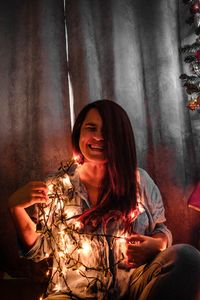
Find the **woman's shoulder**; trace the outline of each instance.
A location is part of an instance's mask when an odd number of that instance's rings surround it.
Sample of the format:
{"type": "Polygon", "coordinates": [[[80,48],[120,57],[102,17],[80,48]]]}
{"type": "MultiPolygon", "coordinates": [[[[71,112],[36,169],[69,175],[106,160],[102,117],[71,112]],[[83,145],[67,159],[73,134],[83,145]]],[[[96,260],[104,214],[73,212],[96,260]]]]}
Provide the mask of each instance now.
{"type": "Polygon", "coordinates": [[[155,202],[160,202],[161,200],[161,194],[158,187],[147,171],[141,168],[138,168],[138,171],[140,175],[140,190],[142,194],[148,203],[150,200],[150,203],[155,202]]]}
{"type": "Polygon", "coordinates": [[[145,186],[153,186],[151,187],[155,186],[155,182],[154,181],[148,173],[147,171],[142,168],[139,167],[138,169],[139,177],[140,185],[145,186]]]}

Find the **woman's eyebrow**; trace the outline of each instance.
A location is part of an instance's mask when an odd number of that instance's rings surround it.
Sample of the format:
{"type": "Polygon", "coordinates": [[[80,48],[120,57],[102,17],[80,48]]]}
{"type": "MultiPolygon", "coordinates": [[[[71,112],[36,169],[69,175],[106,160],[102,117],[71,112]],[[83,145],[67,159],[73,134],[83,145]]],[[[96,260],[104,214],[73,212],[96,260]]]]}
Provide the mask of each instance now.
{"type": "Polygon", "coordinates": [[[96,126],[96,124],[95,123],[87,122],[89,123],[85,123],[85,126],[96,126]]]}

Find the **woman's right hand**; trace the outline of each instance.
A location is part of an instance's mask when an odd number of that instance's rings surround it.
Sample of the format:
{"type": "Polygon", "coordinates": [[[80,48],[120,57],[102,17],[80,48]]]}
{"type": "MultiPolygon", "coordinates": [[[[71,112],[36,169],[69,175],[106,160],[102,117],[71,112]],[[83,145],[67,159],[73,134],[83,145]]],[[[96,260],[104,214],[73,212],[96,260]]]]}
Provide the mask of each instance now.
{"type": "Polygon", "coordinates": [[[9,205],[10,209],[18,207],[21,208],[26,208],[35,204],[36,203],[46,203],[48,199],[47,195],[48,191],[47,186],[45,182],[35,181],[33,181],[28,183],[20,188],[10,196],[9,201],[9,205]]]}

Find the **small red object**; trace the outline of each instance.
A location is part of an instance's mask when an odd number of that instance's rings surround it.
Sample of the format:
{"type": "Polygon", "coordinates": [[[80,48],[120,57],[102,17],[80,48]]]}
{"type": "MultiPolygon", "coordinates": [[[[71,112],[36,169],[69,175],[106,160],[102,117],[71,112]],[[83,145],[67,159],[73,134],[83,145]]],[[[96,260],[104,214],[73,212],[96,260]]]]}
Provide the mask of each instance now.
{"type": "Polygon", "coordinates": [[[190,8],[190,12],[193,14],[199,13],[200,11],[200,4],[198,0],[196,3],[192,4],[190,8]]]}
{"type": "Polygon", "coordinates": [[[191,194],[188,200],[188,207],[190,207],[198,211],[200,211],[200,183],[199,181],[197,185],[191,194]]]}

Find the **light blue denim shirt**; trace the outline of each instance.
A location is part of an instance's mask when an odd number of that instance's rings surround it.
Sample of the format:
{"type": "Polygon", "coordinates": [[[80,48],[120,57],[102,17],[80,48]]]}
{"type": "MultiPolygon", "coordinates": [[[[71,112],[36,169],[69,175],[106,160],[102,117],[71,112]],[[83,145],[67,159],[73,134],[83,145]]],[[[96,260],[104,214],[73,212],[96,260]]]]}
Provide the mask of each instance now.
{"type": "MultiPolygon", "coordinates": [[[[134,270],[127,267],[125,261],[126,257],[125,250],[125,237],[121,230],[121,222],[120,217],[114,224],[114,229],[111,234],[107,233],[101,228],[96,232],[81,231],[79,222],[76,217],[89,207],[88,196],[86,190],[79,177],[78,168],[76,170],[65,172],[63,170],[47,179],[47,183],[49,190],[49,202],[46,206],[42,205],[37,208],[38,215],[37,220],[38,224],[38,228],[41,233],[35,244],[25,257],[33,260],[37,262],[51,255],[53,258],[53,266],[49,283],[47,290],[48,294],[56,294],[66,295],[66,299],[97,299],[99,300],[108,299],[108,293],[112,294],[111,298],[117,300],[124,294],[128,286],[129,279],[134,270]]],[[[133,223],[133,232],[150,236],[157,232],[163,232],[168,237],[168,247],[172,242],[171,233],[164,224],[165,220],[164,209],[162,199],[159,191],[157,187],[145,170],[139,168],[140,180],[140,196],[138,200],[139,214],[137,218],[133,223]]]]}

